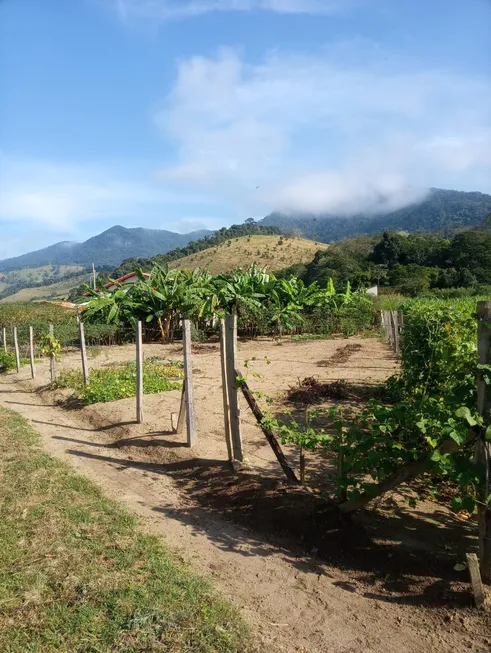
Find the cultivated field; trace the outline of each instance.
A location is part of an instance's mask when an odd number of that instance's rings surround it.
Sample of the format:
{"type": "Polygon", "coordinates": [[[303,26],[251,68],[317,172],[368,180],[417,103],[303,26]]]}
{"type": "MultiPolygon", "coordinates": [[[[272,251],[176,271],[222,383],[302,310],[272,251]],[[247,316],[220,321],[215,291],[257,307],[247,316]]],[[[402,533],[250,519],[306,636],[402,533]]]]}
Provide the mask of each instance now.
{"type": "MultiPolygon", "coordinates": [[[[224,438],[219,346],[211,342],[192,347],[199,444],[188,450],[184,436],[177,436],[171,429],[171,413],[179,411],[180,391],[144,396],[144,424],[135,424],[135,398],[71,409],[67,390],[50,390],[48,365],[45,359],[37,365],[37,378],[31,381],[28,367],[0,376],[0,403],[27,416],[39,430],[48,451],[68,461],[142,516],[144,527],[158,534],[193,561],[200,570],[212,575],[219,587],[236,602],[270,651],[326,653],[347,651],[389,653],[395,651],[444,653],[462,648],[480,653],[489,649],[489,620],[466,608],[470,603],[467,577],[453,568],[474,543],[474,527],[436,502],[422,501],[415,510],[405,508],[409,488],[392,495],[366,513],[344,519],[321,498],[328,484],[334,466],[320,454],[307,454],[308,489],[288,487],[270,448],[243,401],[241,405],[246,469],[236,475],[230,470],[224,438]]],[[[399,365],[389,347],[377,339],[352,338],[295,342],[285,338],[280,345],[269,339],[238,343],[238,366],[255,393],[265,392],[276,415],[289,408],[300,422],[312,399],[319,406],[359,407],[399,365]],[[328,384],[343,380],[349,383],[338,396],[314,396],[311,385],[298,383],[309,377],[328,384]]],[[[135,359],[133,345],[89,350],[89,365],[93,369],[135,359]]],[[[181,344],[144,345],[145,357],[182,361],[181,344]]],[[[64,354],[59,371],[81,368],[78,350],[64,354]]],[[[289,461],[298,469],[298,449],[286,448],[289,461]]]]}

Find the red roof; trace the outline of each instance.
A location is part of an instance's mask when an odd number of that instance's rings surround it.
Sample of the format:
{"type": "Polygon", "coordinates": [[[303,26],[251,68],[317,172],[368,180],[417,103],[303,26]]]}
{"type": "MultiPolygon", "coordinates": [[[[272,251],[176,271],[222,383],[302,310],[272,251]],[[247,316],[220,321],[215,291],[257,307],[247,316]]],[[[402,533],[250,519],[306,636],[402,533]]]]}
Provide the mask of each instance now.
{"type": "MultiPolygon", "coordinates": [[[[116,283],[122,283],[128,279],[136,275],[138,273],[134,272],[131,272],[119,278],[114,280],[114,282],[109,282],[103,286],[107,289],[116,283]]],[[[150,278],[150,274],[148,273],[143,273],[143,275],[146,279],[150,278]]]]}
{"type": "MultiPolygon", "coordinates": [[[[113,281],[109,282],[103,286],[106,290],[107,289],[119,283],[123,283],[130,278],[134,276],[136,276],[137,272],[131,272],[113,281]]],[[[143,275],[146,279],[150,278],[150,274],[148,273],[143,273],[143,275]]],[[[84,293],[83,297],[84,296],[90,296],[90,293],[84,293]]],[[[95,288],[96,292],[99,292],[99,288],[95,288]]]]}

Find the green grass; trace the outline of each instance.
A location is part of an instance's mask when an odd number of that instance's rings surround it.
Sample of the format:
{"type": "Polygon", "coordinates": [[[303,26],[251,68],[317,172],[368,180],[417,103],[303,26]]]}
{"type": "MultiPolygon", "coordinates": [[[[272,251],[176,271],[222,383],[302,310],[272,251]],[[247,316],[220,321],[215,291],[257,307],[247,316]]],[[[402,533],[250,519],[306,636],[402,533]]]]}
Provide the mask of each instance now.
{"type": "Polygon", "coordinates": [[[0,551],[0,650],[4,653],[45,653],[56,651],[67,653],[129,653],[157,651],[172,653],[238,653],[252,650],[247,629],[232,606],[214,595],[208,584],[166,550],[157,538],[139,532],[136,519],[104,496],[97,487],[42,451],[37,434],[27,422],[16,413],[0,408],[0,551]]]}
{"type": "Polygon", "coordinates": [[[332,334],[298,334],[291,336],[291,340],[296,341],[304,341],[325,340],[332,340],[332,334]]]}
{"type": "MultiPolygon", "coordinates": [[[[136,396],[136,368],[135,363],[126,363],[93,370],[89,374],[89,385],[84,385],[82,372],[72,371],[62,373],[54,382],[55,388],[72,388],[75,392],[75,397],[80,399],[85,405],[102,402],[108,402],[136,396]]],[[[173,363],[161,364],[145,361],[143,368],[143,389],[145,394],[152,394],[181,388],[181,383],[177,379],[183,378],[184,374],[182,367],[173,363]]]]}

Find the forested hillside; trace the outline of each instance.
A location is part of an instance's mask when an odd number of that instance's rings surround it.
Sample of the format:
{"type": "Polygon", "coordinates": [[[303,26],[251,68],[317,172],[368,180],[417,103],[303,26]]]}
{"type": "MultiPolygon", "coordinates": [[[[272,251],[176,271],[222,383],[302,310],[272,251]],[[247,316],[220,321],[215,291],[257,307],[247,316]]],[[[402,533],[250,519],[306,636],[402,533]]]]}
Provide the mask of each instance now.
{"type": "Polygon", "coordinates": [[[376,284],[397,289],[404,294],[411,296],[431,291],[437,294],[452,294],[458,294],[454,289],[467,289],[464,294],[491,291],[491,234],[484,230],[466,230],[449,239],[433,234],[403,234],[387,231],[377,237],[362,237],[346,240],[331,246],[328,250],[317,252],[313,260],[306,265],[295,265],[282,272],[284,276],[295,272],[308,284],[316,281],[324,286],[331,277],[337,287],[342,287],[348,280],[356,286],[376,284]]]}
{"type": "Polygon", "coordinates": [[[283,230],[299,230],[305,237],[327,243],[345,238],[354,237],[361,235],[374,235],[385,230],[417,232],[438,232],[448,237],[457,230],[482,224],[487,215],[491,213],[491,195],[475,192],[466,192],[437,189],[431,189],[427,197],[423,202],[381,215],[366,215],[362,214],[346,217],[340,217],[333,214],[312,215],[308,214],[287,215],[279,213],[273,213],[264,218],[261,224],[278,226],[283,230]]]}

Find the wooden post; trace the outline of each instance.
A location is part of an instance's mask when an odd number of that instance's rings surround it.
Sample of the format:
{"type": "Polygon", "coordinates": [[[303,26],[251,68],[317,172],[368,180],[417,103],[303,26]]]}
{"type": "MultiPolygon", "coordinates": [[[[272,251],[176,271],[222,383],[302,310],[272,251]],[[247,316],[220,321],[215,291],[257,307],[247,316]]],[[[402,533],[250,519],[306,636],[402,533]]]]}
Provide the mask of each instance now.
{"type": "MultiPolygon", "coordinates": [[[[288,480],[292,483],[297,484],[299,483],[294,471],[287,462],[279,441],[274,433],[264,422],[264,415],[261,410],[248,386],[247,382],[244,379],[241,384],[241,390],[250,408],[269,443],[288,480]]],[[[240,375],[236,370],[235,378],[240,375]]]]}
{"type": "Polygon", "coordinates": [[[392,349],[393,347],[393,333],[391,319],[391,312],[389,311],[384,311],[384,320],[386,331],[387,339],[389,344],[392,349]]]}
{"type": "Polygon", "coordinates": [[[187,445],[191,447],[196,444],[197,440],[196,427],[192,373],[191,344],[191,324],[189,319],[183,320],[183,339],[184,361],[185,380],[184,387],[186,414],[187,436],[187,445]]]}
{"type": "Polygon", "coordinates": [[[300,458],[299,462],[300,470],[300,483],[301,485],[305,485],[305,470],[306,464],[305,455],[305,451],[302,445],[300,447],[300,458]]]}
{"type": "Polygon", "coordinates": [[[392,321],[394,333],[394,349],[396,354],[399,355],[400,353],[400,343],[399,320],[399,316],[398,311],[392,311],[391,313],[392,317],[392,321]]]}
{"type": "Polygon", "coordinates": [[[31,325],[29,328],[29,334],[30,354],[30,358],[31,376],[33,380],[36,376],[36,372],[34,360],[34,343],[33,328],[31,325]]]}
{"type": "Polygon", "coordinates": [[[138,424],[143,423],[143,360],[142,337],[142,322],[138,320],[136,330],[136,420],[138,424]]]}
{"type": "Polygon", "coordinates": [[[7,353],[7,346],[6,331],[6,327],[3,327],[2,332],[2,337],[4,352],[7,353]]]}
{"type": "Polygon", "coordinates": [[[226,366],[226,332],[225,321],[222,317],[220,320],[220,351],[221,365],[222,387],[222,393],[224,417],[224,422],[225,436],[229,460],[233,461],[233,451],[230,426],[230,414],[228,400],[228,392],[226,366]]]}
{"type": "MultiPolygon", "coordinates": [[[[56,366],[55,357],[54,353],[50,353],[50,374],[51,382],[55,381],[56,375],[56,366]]],[[[49,332],[51,339],[54,339],[54,325],[50,323],[49,328],[49,332]]]]}
{"type": "MultiPolygon", "coordinates": [[[[491,441],[486,434],[491,428],[491,387],[486,384],[483,374],[478,371],[477,394],[478,410],[484,421],[479,433],[475,453],[475,460],[480,476],[480,485],[478,489],[478,504],[479,553],[480,565],[482,578],[485,583],[491,584],[491,506],[488,501],[491,494],[491,441]]],[[[483,301],[477,303],[478,335],[478,355],[480,365],[491,365],[491,301],[483,301]]]]}
{"type": "Polygon", "coordinates": [[[14,344],[14,346],[16,362],[16,368],[18,374],[20,371],[20,358],[18,342],[17,328],[15,325],[13,328],[14,344]]]}
{"type": "Polygon", "coordinates": [[[228,403],[230,410],[230,426],[234,460],[241,462],[244,460],[243,451],[241,430],[240,411],[237,382],[236,369],[237,315],[230,315],[225,318],[225,329],[226,337],[225,341],[226,355],[227,388],[228,394],[228,403]]]}
{"type": "Polygon", "coordinates": [[[183,433],[185,420],[186,416],[186,398],[185,400],[186,395],[185,388],[186,383],[184,379],[183,383],[181,396],[180,409],[177,424],[175,431],[178,435],[183,433]]]}
{"type": "Polygon", "coordinates": [[[87,359],[86,346],[85,342],[84,323],[80,318],[79,323],[79,337],[80,343],[82,364],[82,368],[84,380],[85,385],[89,385],[89,377],[87,359]]]}
{"type": "Polygon", "coordinates": [[[404,319],[404,315],[402,310],[398,310],[397,312],[398,324],[398,333],[399,351],[399,355],[402,355],[402,339],[403,333],[404,319]]]}
{"type": "Polygon", "coordinates": [[[388,334],[387,329],[385,318],[385,313],[382,309],[382,311],[380,311],[381,320],[381,324],[384,331],[384,334],[386,339],[388,338],[388,334]]]}
{"type": "Polygon", "coordinates": [[[466,556],[473,594],[476,607],[480,608],[484,606],[485,600],[478,559],[476,553],[467,553],[466,556]]]}

